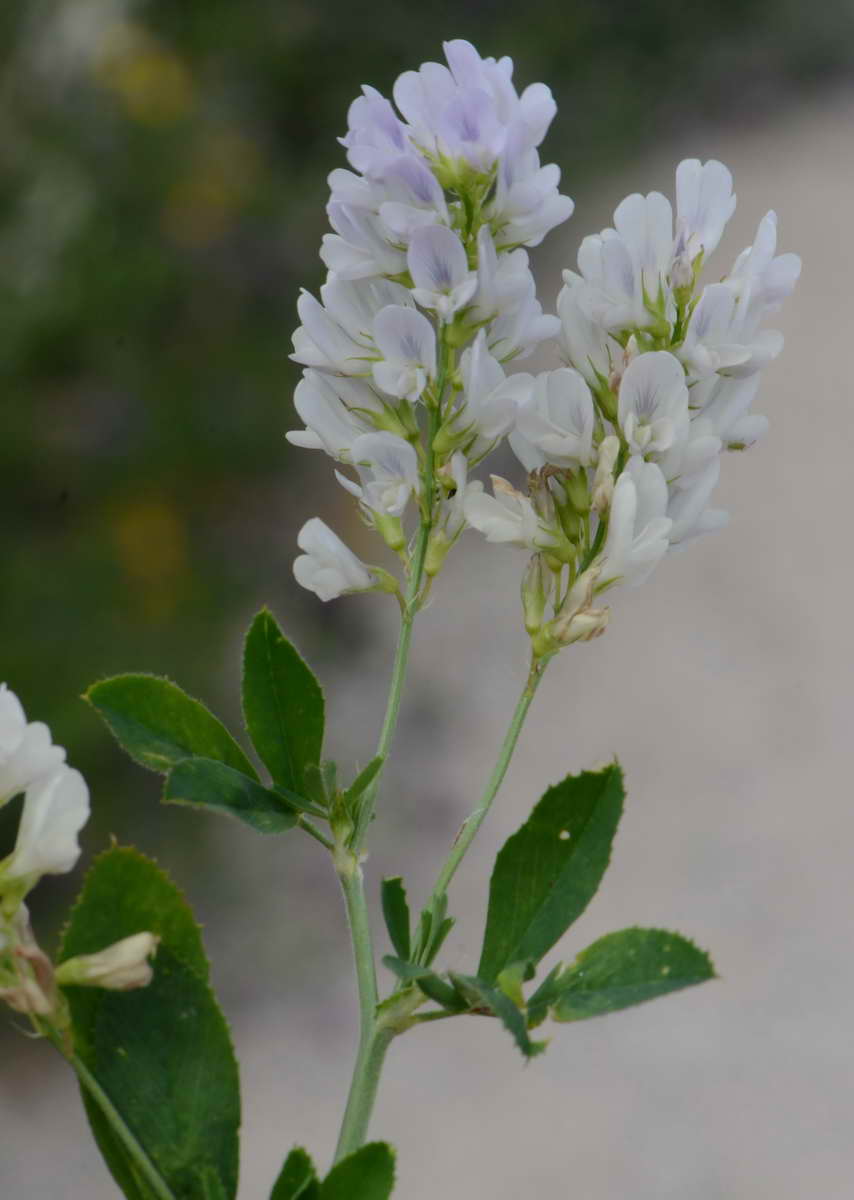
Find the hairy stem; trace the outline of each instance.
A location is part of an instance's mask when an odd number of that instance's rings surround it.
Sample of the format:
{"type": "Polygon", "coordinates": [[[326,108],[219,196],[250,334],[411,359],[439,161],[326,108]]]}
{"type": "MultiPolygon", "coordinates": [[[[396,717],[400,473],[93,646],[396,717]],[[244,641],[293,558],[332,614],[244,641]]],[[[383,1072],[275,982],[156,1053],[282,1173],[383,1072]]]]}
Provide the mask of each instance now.
{"type": "Polygon", "coordinates": [[[364,1138],[376,1095],[380,1071],[388,1041],[379,1037],[376,1025],[377,987],[370,925],[361,869],[357,863],[351,860],[348,868],[339,872],[347,910],[359,996],[360,1022],[358,1050],[335,1157],[335,1162],[358,1147],[364,1138]]]}
{"type": "Polygon", "coordinates": [[[441,868],[432,893],[429,908],[434,911],[443,898],[452,879],[488,813],[507,771],[527,714],[549,659],[533,657],[529,673],[501,746],[496,763],[478,805],[465,819],[441,868]]]}

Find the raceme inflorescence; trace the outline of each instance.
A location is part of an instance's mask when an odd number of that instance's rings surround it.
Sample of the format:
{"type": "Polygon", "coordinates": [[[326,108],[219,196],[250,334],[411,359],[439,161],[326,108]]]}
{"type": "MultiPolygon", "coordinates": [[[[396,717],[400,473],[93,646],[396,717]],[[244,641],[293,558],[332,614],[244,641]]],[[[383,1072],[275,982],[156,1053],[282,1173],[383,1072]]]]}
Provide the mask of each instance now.
{"type": "MultiPolygon", "coordinates": [[[[527,1060],[547,1047],[530,1035],[547,1021],[569,1023],[614,1012],[713,978],[710,957],[679,933],[632,926],[607,935],[536,977],[545,958],[585,910],[600,886],[624,804],[623,776],[617,763],[567,776],[547,790],[495,859],[477,965],[436,966],[450,929],[449,889],[501,786],[543,672],[563,647],[604,633],[611,589],[641,584],[667,554],[724,525],[727,515],[711,505],[724,454],[750,448],[768,425],[752,408],[763,368],[781,352],[783,336],[763,324],[793,290],[801,265],[795,254],[777,254],[777,220],[771,211],[729,269],[709,266],[735,207],[730,172],[718,161],[684,160],[676,169],[675,206],[660,192],[626,197],[603,232],[584,238],[551,314],[538,297],[527,254],[574,211],[554,164],[541,164],[540,147],[557,109],[547,86],[514,87],[510,59],[484,58],[466,41],[445,44],[446,64],[429,63],[399,76],[390,101],[370,86],[351,104],[344,144],[350,168],[332,171],[321,298],[302,293],[293,357],[305,369],[294,400],[304,428],[286,435],[297,446],[324,451],[394,568],[364,562],[317,516],[302,525],[296,580],[325,601],[353,592],[383,592],[396,598],[401,624],[379,741],[358,770],[325,757],[325,699],[315,675],[264,608],[245,639],[240,703],[255,759],[209,710],[164,677],[132,673],[96,682],[84,697],[135,761],[165,777],[162,800],[231,816],[261,835],[308,834],[315,852],[327,853],[344,894],[360,1009],[358,1046],[332,1168],[322,1177],[305,1149],[289,1150],[269,1200],[388,1200],[394,1186],[394,1155],[386,1143],[365,1141],[386,1054],[394,1039],[419,1025],[472,1016],[494,1018],[527,1060]],[[365,875],[366,848],[402,701],[415,618],[466,529],[526,552],[519,574],[531,665],[495,760],[415,916],[401,876],[383,879],[378,888],[388,941],[381,984],[365,875]],[[489,490],[475,474],[506,440],[520,465],[515,483],[493,474],[489,490]],[[532,373],[524,360],[551,345],[556,366],[532,373]]],[[[16,846],[0,864],[0,997],[67,1058],[79,1078],[93,1134],[120,1190],[131,1200],[236,1200],[240,1090],[228,1029],[213,995],[200,934],[184,899],[163,872],[137,851],[113,846],[96,859],[68,922],[55,966],[32,934],[24,899],[44,874],[68,872],[79,858],[78,834],[89,814],[89,791],[43,724],[29,723],[15,694],[0,687],[0,804],[25,793],[16,846]]]]}
{"type": "MultiPolygon", "coordinates": [[[[293,357],[306,368],[294,401],[306,428],[287,436],[296,445],[323,450],[343,466],[335,476],[358,499],[364,519],[401,558],[406,575],[425,589],[466,527],[533,554],[522,584],[526,626],[540,655],[603,632],[609,615],[599,598],[614,585],[643,582],[667,552],[725,524],[726,513],[710,506],[724,451],[747,449],[764,433],[768,421],[751,411],[762,370],[782,349],[782,335],[762,325],[793,289],[801,267],[797,255],[776,255],[777,216],[771,211],[760,221],[754,241],[715,283],[700,280],[735,208],[730,172],[718,161],[684,160],[676,170],[676,212],[663,194],[630,195],[615,210],[612,226],[582,241],[576,271],[566,270],[555,317],[542,312],[526,251],[572,214],[573,202],[559,193],[560,171],[541,162],[538,149],[557,109],[548,89],[537,83],[516,94],[510,59],[482,59],[469,43],[445,45],[448,67],[430,63],[397,79],[393,104],[370,87],[351,106],[345,145],[352,170],[333,170],[328,214],[335,233],[325,236],[321,255],[329,271],[319,299],[302,294],[293,357]],[[493,475],[491,495],[469,474],[507,438],[528,479],[522,488],[493,475]],[[545,341],[555,344],[565,365],[533,375],[514,367],[545,341]],[[428,526],[427,541],[409,538],[404,521],[415,508],[428,526]]],[[[386,570],[362,563],[315,517],[301,531],[295,577],[326,601],[345,592],[397,588],[386,570]]]]}

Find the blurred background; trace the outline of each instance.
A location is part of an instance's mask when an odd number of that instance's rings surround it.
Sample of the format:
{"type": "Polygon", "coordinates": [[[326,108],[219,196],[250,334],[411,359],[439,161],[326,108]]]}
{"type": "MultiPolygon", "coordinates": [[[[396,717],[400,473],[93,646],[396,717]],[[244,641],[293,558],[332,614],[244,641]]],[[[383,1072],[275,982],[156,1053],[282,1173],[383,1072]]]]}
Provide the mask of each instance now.
{"type": "MultiPolygon", "coordinates": [[[[3,676],[87,776],[94,796],[87,854],[114,835],[153,854],[186,888],[204,922],[219,989],[245,1065],[244,1198],[265,1197],[286,1148],[300,1141],[323,1162],[331,1149],[354,1045],[355,1009],[341,908],[327,861],[308,839],[265,840],[241,828],[157,805],[158,781],[122,757],[78,695],[96,678],[127,669],[169,674],[236,728],[242,630],[266,602],[326,682],[335,723],[330,749],[346,763],[368,759],[381,715],[395,626],[391,601],[355,597],[324,607],[291,580],[296,530],[317,513],[370,558],[377,554],[325,460],[285,443],[297,373],[288,358],[299,287],[319,288],[327,172],[342,164],[347,107],[365,81],[388,93],[399,71],[441,56],[442,39],[468,36],[483,53],[512,55],[518,84],[547,81],[560,104],[544,157],[558,162],[577,213],[533,255],[548,308],[584,234],[600,229],[627,191],[671,190],[680,157],[718,157],[733,167],[740,206],[719,256],[723,271],[770,206],[779,212],[782,248],[803,254],[805,275],[782,320],[788,348],[763,383],[772,434],[756,452],[728,460],[720,499],[734,514],[729,531],[667,561],[643,590],[619,598],[607,638],[570,651],[552,667],[493,820],[451,900],[460,922],[447,948],[449,965],[470,966],[494,850],[550,781],[619,752],[627,771],[631,802],[605,889],[562,950],[566,958],[605,930],[634,922],[678,927],[712,950],[724,981],[609,1020],[558,1029],[549,1053],[525,1071],[492,1022],[460,1021],[415,1033],[395,1047],[372,1132],[400,1146],[400,1200],[466,1196],[750,1200],[850,1196],[854,1053],[851,1037],[851,809],[844,751],[851,710],[850,324],[854,174],[854,6],[850,0],[718,0],[717,4],[599,0],[362,5],[334,0],[33,0],[0,6],[0,374],[5,416],[0,448],[3,676]]],[[[467,534],[417,632],[411,684],[368,872],[373,900],[381,874],[406,871],[416,903],[492,759],[526,666],[516,598],[522,560],[467,534]]],[[[7,1200],[117,1194],[89,1141],[64,1064],[0,1024],[0,1194],[7,1200]]],[[[51,945],[81,876],[43,883],[32,905],[42,940],[51,945]]],[[[0,853],[15,835],[16,806],[0,818],[0,853]]]]}

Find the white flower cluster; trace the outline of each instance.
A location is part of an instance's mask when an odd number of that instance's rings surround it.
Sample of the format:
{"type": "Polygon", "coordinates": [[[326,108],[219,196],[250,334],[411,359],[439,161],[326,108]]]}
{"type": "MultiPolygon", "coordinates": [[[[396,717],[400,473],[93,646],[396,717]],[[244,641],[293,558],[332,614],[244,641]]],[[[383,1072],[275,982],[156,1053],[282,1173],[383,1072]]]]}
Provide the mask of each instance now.
{"type": "MultiPolygon", "coordinates": [[[[446,43],[447,66],[429,62],[397,79],[393,104],[369,87],[351,106],[344,145],[352,168],[331,173],[328,213],[335,233],[325,236],[321,256],[330,273],[318,300],[304,292],[297,305],[302,324],[294,336],[294,359],[306,368],[294,400],[306,430],[287,435],[295,445],[320,449],[357,472],[358,483],[339,471],[338,480],[359,499],[364,517],[404,559],[407,541],[402,522],[408,504],[415,499],[433,527],[428,566],[435,568],[464,526],[461,509],[468,467],[481,460],[513,427],[522,381],[505,376],[504,362],[523,357],[560,330],[557,317],[542,314],[525,250],[572,213],[572,201],[558,192],[559,170],[540,163],[538,149],[556,110],[547,87],[532,84],[519,96],[513,85],[511,59],[484,59],[465,41],[446,43]],[[427,475],[431,493],[438,482],[439,499],[423,493],[427,475]]],[[[388,587],[388,577],[360,563],[316,517],[301,530],[295,575],[324,600],[351,591],[388,587]]]]}
{"type": "MultiPolygon", "coordinates": [[[[77,838],[90,813],[88,786],[80,773],[65,763],[65,749],[53,744],[49,728],[41,722],[28,722],[20,700],[4,683],[0,685],[0,808],[21,792],[25,797],[15,846],[10,855],[0,861],[0,998],[18,1011],[44,1017],[57,1012],[56,982],[83,982],[54,973],[52,966],[33,939],[24,898],[45,874],[65,874],[74,867],[81,853],[77,838]]],[[[157,941],[145,933],[147,952],[140,955],[138,946],[133,965],[124,960],[125,972],[133,967],[136,987],[148,982],[151,973],[146,960],[157,941]]],[[[85,981],[108,987],[118,986],[109,973],[85,981]]],[[[63,964],[60,973],[72,964],[63,964]]]]}
{"type": "MultiPolygon", "coordinates": [[[[701,288],[700,275],[735,208],[730,172],[719,162],[683,161],[676,172],[676,215],[662,194],[631,195],[615,209],[614,226],[582,241],[577,272],[565,271],[557,318],[542,313],[522,245],[532,245],[572,212],[572,201],[558,194],[558,168],[540,165],[537,149],[556,110],[548,89],[535,84],[518,96],[511,82],[512,63],[481,58],[467,42],[446,44],[447,67],[432,63],[400,77],[393,91],[398,110],[371,88],[351,106],[345,144],[353,171],[332,172],[329,216],[336,232],[325,237],[322,256],[330,272],[319,301],[303,294],[293,357],[307,368],[294,400],[307,429],[287,435],[297,445],[324,450],[359,476],[336,475],[358,499],[366,520],[401,557],[407,569],[434,574],[466,525],[536,555],[522,585],[527,624],[539,654],[604,630],[608,610],[594,608],[592,599],[614,583],[641,583],[669,550],[725,523],[726,514],[709,506],[724,450],[745,449],[762,436],[768,421],[751,412],[761,369],[781,351],[782,335],[761,325],[793,289],[801,267],[797,255],[776,255],[776,216],[770,212],[760,223],[755,239],[721,280],[701,288]],[[467,474],[506,437],[530,477],[526,493],[494,476],[492,496],[467,474]],[[566,366],[536,375],[506,374],[504,365],[555,337],[566,366]],[[419,567],[417,541],[409,544],[401,521],[413,498],[430,539],[419,567]]],[[[388,575],[357,560],[318,519],[301,531],[296,578],[326,600],[347,591],[392,587],[388,575]]]]}

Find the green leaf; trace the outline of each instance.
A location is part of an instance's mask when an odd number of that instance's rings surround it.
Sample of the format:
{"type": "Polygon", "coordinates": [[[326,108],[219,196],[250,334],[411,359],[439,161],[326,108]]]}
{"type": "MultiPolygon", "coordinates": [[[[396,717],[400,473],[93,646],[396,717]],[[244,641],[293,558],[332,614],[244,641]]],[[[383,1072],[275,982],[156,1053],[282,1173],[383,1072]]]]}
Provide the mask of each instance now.
{"type": "Polygon", "coordinates": [[[447,917],[447,894],[442,894],[433,902],[432,906],[421,911],[411,956],[413,960],[428,966],[435,960],[450,931],[456,923],[455,918],[447,917]]]}
{"type": "Polygon", "coordinates": [[[220,762],[205,758],[189,758],[179,763],[170,771],[165,784],[163,798],[164,802],[203,808],[235,817],[261,833],[283,833],[297,825],[297,813],[280,796],[249,777],[220,762]]]}
{"type": "Polygon", "coordinates": [[[385,966],[405,982],[415,982],[425,995],[451,1011],[462,1011],[466,1006],[465,1002],[454,989],[437,974],[429,968],[404,961],[393,956],[385,956],[382,961],[385,966]]]}
{"type": "Polygon", "coordinates": [[[450,972],[449,977],[457,989],[465,998],[471,1011],[485,1015],[493,1015],[499,1018],[514,1040],[518,1048],[526,1058],[531,1058],[542,1052],[546,1046],[546,1042],[533,1042],[529,1039],[524,1015],[508,996],[499,990],[491,987],[481,979],[470,976],[465,976],[450,972]]]}
{"type": "Polygon", "coordinates": [[[708,955],[682,936],[663,930],[634,927],[604,936],[578,955],[574,963],[561,974],[558,981],[559,994],[551,1011],[557,1021],[570,1022],[620,1010],[675,991],[715,978],[714,967],[708,955]]]}
{"type": "Polygon", "coordinates": [[[521,1009],[526,1007],[522,985],[532,979],[535,974],[535,969],[533,964],[529,962],[512,963],[499,973],[496,981],[498,989],[507,996],[521,1009]]]}
{"type": "Polygon", "coordinates": [[[218,1173],[212,1167],[207,1167],[202,1169],[199,1175],[199,1180],[202,1190],[202,1200],[227,1200],[227,1194],[218,1173]]]}
{"type": "Polygon", "coordinates": [[[297,793],[304,793],[306,768],[320,764],[324,729],[324,702],[322,690],[313,673],[288,640],[283,636],[270,612],[263,608],[255,618],[247,634],[244,655],[243,684],[243,709],[247,728],[255,748],[277,784],[297,793]]]}
{"type": "Polygon", "coordinates": [[[389,1200],[394,1184],[394,1152],[386,1143],[369,1143],[335,1165],[320,1187],[320,1200],[389,1200]]]}
{"type": "Polygon", "coordinates": [[[320,1187],[311,1158],[305,1150],[298,1147],[290,1151],[275,1184],[269,1200],[320,1200],[320,1187]]]}
{"type": "Polygon", "coordinates": [[[524,825],[508,839],[497,857],[491,880],[487,920],[478,976],[490,984],[507,965],[522,961],[538,962],[581,914],[595,893],[609,861],[611,846],[622,812],[624,794],[620,767],[615,763],[600,771],[571,776],[547,790],[524,825]]]}
{"type": "Polygon", "coordinates": [[[383,914],[392,945],[401,959],[408,960],[410,956],[410,914],[405,890],[401,877],[383,879],[381,889],[383,914]]]}
{"type": "MultiPolygon", "coordinates": [[[[112,942],[145,930],[157,934],[165,947],[206,981],[210,972],[202,941],[201,931],[186,900],[167,875],[141,853],[130,847],[113,847],[95,858],[64,930],[59,960],[99,951],[112,942]]],[[[76,1007],[94,1006],[104,994],[96,989],[79,989],[73,993],[76,1007]]]]}
{"type": "Polygon", "coordinates": [[[359,799],[373,782],[385,763],[385,756],[377,756],[368,763],[366,767],[361,770],[352,783],[346,790],[346,797],[348,802],[352,803],[359,799]]]}
{"type": "Polygon", "coordinates": [[[135,761],[156,772],[166,773],[181,760],[195,756],[215,759],[257,780],[257,773],[240,747],[217,718],[203,705],[167,679],[147,674],[129,674],[111,678],[92,685],[84,697],[97,711],[120,744],[135,761]]]}
{"type": "Polygon", "coordinates": [[[550,1009],[560,995],[560,977],[562,970],[562,964],[557,964],[549,973],[528,1000],[526,1005],[529,1029],[537,1027],[547,1018],[550,1009]]]}
{"type": "MultiPolygon", "coordinates": [[[[88,874],[63,939],[62,958],[95,952],[122,938],[147,929],[162,938],[154,964],[154,979],[148,987],[124,993],[82,988],[67,988],[75,1049],[169,1188],[179,1200],[233,1200],[237,1187],[240,1108],[237,1071],[227,1027],[207,982],[207,967],[197,927],[180,892],[152,862],[130,849],[111,849],[98,858],[88,874]]],[[[84,1101],[95,1138],[119,1187],[133,1200],[151,1200],[151,1187],[141,1180],[135,1163],[88,1092],[84,1091],[84,1101]]]]}

